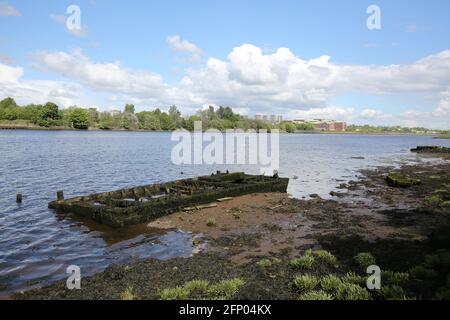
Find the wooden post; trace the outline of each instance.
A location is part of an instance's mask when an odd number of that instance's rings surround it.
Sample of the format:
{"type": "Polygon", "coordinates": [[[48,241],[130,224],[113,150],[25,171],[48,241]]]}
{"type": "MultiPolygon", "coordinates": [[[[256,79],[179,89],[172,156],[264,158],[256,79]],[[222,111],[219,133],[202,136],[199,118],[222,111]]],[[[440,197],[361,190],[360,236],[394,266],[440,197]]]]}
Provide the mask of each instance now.
{"type": "Polygon", "coordinates": [[[22,203],[22,201],[23,197],[21,193],[17,193],[16,196],[16,203],[22,203]]]}
{"type": "Polygon", "coordinates": [[[64,195],[63,191],[57,191],[57,200],[60,201],[64,200],[64,195]]]}

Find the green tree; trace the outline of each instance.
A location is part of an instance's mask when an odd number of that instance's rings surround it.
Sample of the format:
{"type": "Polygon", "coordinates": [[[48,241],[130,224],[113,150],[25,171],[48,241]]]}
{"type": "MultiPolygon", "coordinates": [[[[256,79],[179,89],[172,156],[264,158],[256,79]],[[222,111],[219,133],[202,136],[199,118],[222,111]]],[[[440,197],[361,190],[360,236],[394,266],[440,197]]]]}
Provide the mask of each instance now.
{"type": "Polygon", "coordinates": [[[129,113],[134,114],[135,112],[135,106],[132,104],[126,104],[124,110],[125,113],[129,113]]]}
{"type": "Polygon", "coordinates": [[[14,99],[10,97],[8,97],[0,101],[0,109],[3,108],[13,108],[17,107],[17,105],[14,99]]]}
{"type": "Polygon", "coordinates": [[[170,117],[167,113],[163,112],[162,112],[159,117],[160,119],[161,129],[164,130],[170,130],[174,128],[171,128],[170,117]]]}
{"type": "Polygon", "coordinates": [[[69,120],[72,125],[73,128],[78,129],[88,129],[89,125],[89,114],[88,110],[81,108],[72,108],[74,109],[70,110],[69,116],[69,120]]]}
{"type": "Polygon", "coordinates": [[[172,129],[180,128],[182,124],[182,119],[180,111],[179,111],[175,105],[173,105],[169,108],[170,126],[172,129]]]}

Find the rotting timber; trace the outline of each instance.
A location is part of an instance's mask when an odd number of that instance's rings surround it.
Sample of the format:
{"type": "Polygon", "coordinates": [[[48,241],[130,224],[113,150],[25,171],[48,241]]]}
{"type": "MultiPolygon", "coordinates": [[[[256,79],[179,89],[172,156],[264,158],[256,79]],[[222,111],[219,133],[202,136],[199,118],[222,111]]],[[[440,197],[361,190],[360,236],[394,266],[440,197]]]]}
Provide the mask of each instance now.
{"type": "Polygon", "coordinates": [[[259,175],[248,175],[240,172],[236,173],[222,173],[218,172],[209,176],[203,176],[195,178],[179,180],[166,183],[141,186],[133,188],[94,194],[63,200],[58,200],[48,203],[49,208],[62,212],[75,214],[92,219],[99,223],[116,228],[146,222],[171,213],[179,211],[185,207],[209,203],[222,198],[239,196],[253,193],[276,192],[286,192],[289,180],[288,178],[281,178],[276,174],[271,177],[259,175]]]}

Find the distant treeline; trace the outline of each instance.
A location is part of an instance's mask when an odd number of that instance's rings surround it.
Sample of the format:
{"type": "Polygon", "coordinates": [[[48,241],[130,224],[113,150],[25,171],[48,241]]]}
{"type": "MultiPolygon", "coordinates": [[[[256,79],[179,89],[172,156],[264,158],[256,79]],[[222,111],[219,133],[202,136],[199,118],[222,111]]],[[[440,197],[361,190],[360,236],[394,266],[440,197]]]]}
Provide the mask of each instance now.
{"type": "Polygon", "coordinates": [[[296,124],[285,122],[275,124],[265,121],[250,119],[236,113],[229,107],[222,107],[215,108],[211,106],[205,110],[199,110],[195,116],[183,117],[176,106],[171,106],[167,112],[162,111],[158,108],[152,111],[144,111],[136,113],[134,105],[128,103],[121,112],[113,112],[99,111],[94,108],[87,108],[73,107],[61,109],[54,103],[49,102],[44,105],[38,105],[32,104],[19,107],[11,97],[0,101],[0,120],[6,120],[14,122],[25,121],[39,127],[56,128],[92,129],[111,130],[140,130],[169,131],[182,128],[190,131],[194,130],[194,121],[202,121],[203,129],[215,128],[222,131],[228,129],[258,130],[265,129],[269,131],[274,128],[284,132],[293,132],[301,130],[314,130],[313,125],[308,123],[296,124]]]}
{"type": "MultiPolygon", "coordinates": [[[[87,108],[73,107],[61,109],[54,103],[50,102],[43,105],[32,104],[19,107],[12,98],[7,98],[0,101],[0,125],[6,122],[13,125],[24,125],[28,127],[47,128],[59,128],[114,130],[138,130],[169,131],[182,128],[193,132],[195,121],[202,121],[202,126],[204,130],[212,128],[223,131],[228,129],[259,130],[267,130],[278,129],[282,132],[314,131],[314,125],[310,123],[295,124],[289,121],[284,121],[280,123],[273,123],[266,121],[253,119],[234,113],[231,107],[221,107],[215,108],[211,106],[204,110],[200,110],[194,115],[184,118],[176,106],[171,106],[167,113],[157,108],[152,111],[135,112],[135,106],[127,103],[122,111],[113,112],[99,111],[94,108],[87,108]]],[[[351,133],[440,133],[449,134],[450,131],[434,130],[423,128],[414,128],[375,126],[366,125],[362,126],[350,125],[346,130],[351,133]]]]}

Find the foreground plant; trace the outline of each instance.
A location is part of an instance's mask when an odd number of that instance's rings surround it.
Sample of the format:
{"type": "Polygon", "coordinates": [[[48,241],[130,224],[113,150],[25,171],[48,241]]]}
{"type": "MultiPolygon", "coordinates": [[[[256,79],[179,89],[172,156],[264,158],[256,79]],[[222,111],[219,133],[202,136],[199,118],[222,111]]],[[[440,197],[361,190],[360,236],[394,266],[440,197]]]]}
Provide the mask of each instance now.
{"type": "Polygon", "coordinates": [[[224,280],[216,284],[211,285],[207,280],[194,280],[187,282],[182,286],[162,290],[159,294],[161,300],[180,300],[197,299],[220,300],[231,299],[236,295],[245,283],[241,278],[235,278],[228,280],[224,280]]]}

